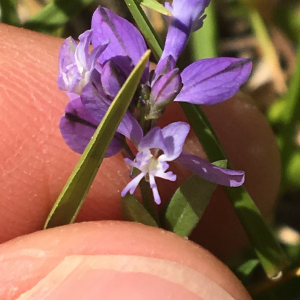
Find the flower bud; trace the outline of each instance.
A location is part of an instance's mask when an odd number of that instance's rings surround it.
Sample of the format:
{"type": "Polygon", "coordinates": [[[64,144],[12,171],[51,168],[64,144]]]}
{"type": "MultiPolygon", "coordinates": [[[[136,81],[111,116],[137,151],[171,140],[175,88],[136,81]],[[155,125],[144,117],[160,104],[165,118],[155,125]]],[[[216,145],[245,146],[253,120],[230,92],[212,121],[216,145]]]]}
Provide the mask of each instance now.
{"type": "Polygon", "coordinates": [[[150,110],[145,119],[155,119],[160,117],[164,110],[165,106],[174,100],[180,91],[182,87],[182,83],[180,74],[179,69],[175,69],[170,72],[166,74],[161,76],[154,84],[152,88],[150,97],[149,102],[150,110]]]}

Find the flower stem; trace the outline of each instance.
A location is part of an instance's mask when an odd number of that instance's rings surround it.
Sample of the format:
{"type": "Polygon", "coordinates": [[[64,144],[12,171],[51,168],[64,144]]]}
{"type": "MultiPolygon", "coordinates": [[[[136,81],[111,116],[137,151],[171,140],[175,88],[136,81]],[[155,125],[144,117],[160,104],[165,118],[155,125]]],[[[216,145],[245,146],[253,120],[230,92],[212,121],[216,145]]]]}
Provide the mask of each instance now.
{"type": "Polygon", "coordinates": [[[299,121],[300,109],[300,50],[298,50],[296,68],[288,91],[285,103],[284,108],[281,115],[282,127],[281,131],[279,135],[279,142],[281,149],[283,180],[284,180],[283,184],[287,184],[287,180],[291,178],[291,174],[297,167],[293,162],[294,154],[299,150],[299,146],[297,150],[295,143],[296,126],[299,121]]]}

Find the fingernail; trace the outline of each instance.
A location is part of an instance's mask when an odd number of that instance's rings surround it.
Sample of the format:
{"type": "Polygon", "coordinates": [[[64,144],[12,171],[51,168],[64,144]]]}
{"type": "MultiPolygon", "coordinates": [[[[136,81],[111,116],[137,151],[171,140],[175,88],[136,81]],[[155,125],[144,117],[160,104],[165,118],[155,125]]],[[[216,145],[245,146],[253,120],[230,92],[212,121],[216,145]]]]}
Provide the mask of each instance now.
{"type": "Polygon", "coordinates": [[[186,299],[191,300],[235,300],[225,290],[204,275],[192,269],[180,264],[174,262],[153,258],[135,256],[115,255],[83,256],[68,256],[53,270],[34,287],[21,295],[17,300],[45,300],[49,299],[62,300],[68,299],[77,300],[94,300],[98,299],[113,300],[118,299],[129,300],[163,300],[167,299],[178,300],[186,299]]]}

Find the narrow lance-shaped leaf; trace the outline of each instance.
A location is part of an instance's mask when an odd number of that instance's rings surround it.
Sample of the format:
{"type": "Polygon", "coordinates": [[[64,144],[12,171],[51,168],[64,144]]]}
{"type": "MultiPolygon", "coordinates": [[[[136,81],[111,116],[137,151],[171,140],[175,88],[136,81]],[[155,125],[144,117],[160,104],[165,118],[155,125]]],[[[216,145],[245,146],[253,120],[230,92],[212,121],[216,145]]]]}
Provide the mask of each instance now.
{"type": "Polygon", "coordinates": [[[137,0],[137,2],[145,7],[149,8],[158,12],[165,15],[170,16],[172,15],[170,11],[167,9],[161,4],[158,1],[154,0],[137,0]]]}
{"type": "Polygon", "coordinates": [[[121,199],[122,211],[123,216],[124,220],[129,221],[131,221],[144,224],[149,226],[158,227],[158,225],[151,215],[147,210],[142,203],[141,203],[133,196],[129,194],[126,195],[126,196],[121,199]]]}
{"type": "Polygon", "coordinates": [[[88,145],[58,198],[51,211],[44,226],[46,228],[64,225],[74,222],[75,219],[82,205],[104,157],[108,147],[129,105],[138,85],[150,55],[150,51],[147,51],[136,66],[124,84],[105,115],[88,145]]]}
{"type": "MultiPolygon", "coordinates": [[[[189,236],[198,223],[202,216],[204,211],[209,203],[212,194],[216,188],[218,184],[206,180],[197,175],[193,175],[183,183],[176,191],[169,203],[165,211],[163,223],[165,228],[182,236],[189,236]]],[[[226,168],[227,162],[224,160],[213,163],[219,167],[226,168]]]]}
{"type": "MultiPolygon", "coordinates": [[[[245,188],[243,186],[235,188],[224,188],[231,203],[245,230],[267,275],[271,277],[278,275],[287,264],[286,257],[282,249],[265,222],[259,210],[251,197],[245,188]]],[[[215,133],[205,115],[199,105],[193,105],[185,103],[181,103],[181,105],[207,154],[211,161],[226,159],[230,168],[230,163],[215,133]]],[[[137,9],[131,9],[129,8],[140,29],[143,28],[145,37],[152,48],[156,47],[157,53],[161,53],[161,47],[159,50],[159,44],[153,29],[146,16],[137,9]]],[[[126,3],[129,7],[134,0],[125,0],[126,3]]],[[[215,43],[212,39],[204,41],[207,43],[215,43]]],[[[211,37],[216,36],[211,34],[211,37]]]]}

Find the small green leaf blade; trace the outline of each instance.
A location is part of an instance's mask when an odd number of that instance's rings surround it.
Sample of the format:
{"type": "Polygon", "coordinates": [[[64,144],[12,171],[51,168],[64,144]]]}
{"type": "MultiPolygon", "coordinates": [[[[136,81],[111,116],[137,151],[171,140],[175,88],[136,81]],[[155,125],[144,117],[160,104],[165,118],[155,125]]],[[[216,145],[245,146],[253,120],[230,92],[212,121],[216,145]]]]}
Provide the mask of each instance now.
{"type": "Polygon", "coordinates": [[[122,212],[124,220],[129,221],[140,223],[144,224],[149,226],[158,227],[158,225],[151,215],[141,203],[133,196],[129,194],[128,194],[124,197],[122,197],[121,202],[122,208],[122,212]]]}
{"type": "Polygon", "coordinates": [[[235,274],[236,272],[237,277],[243,282],[244,282],[249,278],[256,268],[260,263],[258,259],[250,259],[245,262],[237,268],[235,274]]]}
{"type": "MultiPolygon", "coordinates": [[[[199,176],[194,174],[183,183],[176,191],[169,203],[165,212],[163,223],[164,224],[164,228],[185,237],[190,235],[193,229],[195,228],[202,216],[204,211],[209,203],[212,194],[218,185],[212,182],[207,181],[199,176]]],[[[213,163],[219,167],[227,168],[227,163],[226,159],[213,163]]]]}
{"type": "Polygon", "coordinates": [[[98,127],[93,137],[86,148],[75,168],[53,207],[46,221],[44,228],[49,228],[69,224],[75,220],[104,157],[108,147],[127,109],[139,83],[151,52],[148,49],[130,75],[120,90],[98,127]]]}
{"type": "Polygon", "coordinates": [[[61,27],[67,23],[71,18],[73,16],[81,12],[83,8],[95,1],[93,0],[75,0],[71,1],[67,0],[55,0],[57,1],[52,1],[44,7],[36,14],[23,24],[24,28],[48,34],[52,34],[55,30],[61,27]]]}
{"type": "Polygon", "coordinates": [[[138,3],[143,6],[151,9],[156,11],[160,13],[168,16],[172,16],[171,12],[168,10],[161,4],[158,1],[154,0],[137,0],[138,3]]]}

